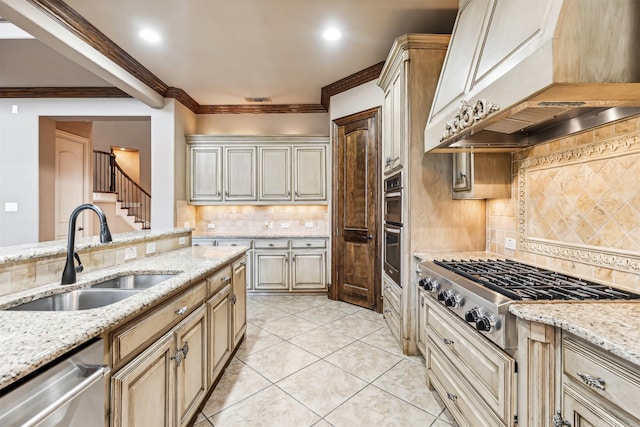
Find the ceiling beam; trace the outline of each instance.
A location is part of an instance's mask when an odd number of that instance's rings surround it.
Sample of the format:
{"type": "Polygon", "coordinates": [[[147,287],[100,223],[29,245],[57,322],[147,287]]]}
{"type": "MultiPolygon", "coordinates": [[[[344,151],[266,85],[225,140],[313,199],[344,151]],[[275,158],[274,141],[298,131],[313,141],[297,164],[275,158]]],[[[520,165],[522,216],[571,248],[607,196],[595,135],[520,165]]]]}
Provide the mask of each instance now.
{"type": "Polygon", "coordinates": [[[130,98],[130,95],[115,87],[28,87],[16,88],[11,87],[7,88],[0,88],[0,98],[130,98]]]}

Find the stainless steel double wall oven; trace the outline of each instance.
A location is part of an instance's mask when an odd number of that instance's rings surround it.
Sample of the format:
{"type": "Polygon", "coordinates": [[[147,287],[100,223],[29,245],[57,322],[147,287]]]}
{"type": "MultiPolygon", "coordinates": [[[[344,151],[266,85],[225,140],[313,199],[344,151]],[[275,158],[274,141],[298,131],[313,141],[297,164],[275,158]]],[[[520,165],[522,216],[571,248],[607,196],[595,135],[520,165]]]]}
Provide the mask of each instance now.
{"type": "Polygon", "coordinates": [[[384,270],[391,279],[400,286],[402,286],[401,277],[402,251],[402,212],[403,208],[402,201],[402,172],[398,173],[384,180],[384,270]]]}

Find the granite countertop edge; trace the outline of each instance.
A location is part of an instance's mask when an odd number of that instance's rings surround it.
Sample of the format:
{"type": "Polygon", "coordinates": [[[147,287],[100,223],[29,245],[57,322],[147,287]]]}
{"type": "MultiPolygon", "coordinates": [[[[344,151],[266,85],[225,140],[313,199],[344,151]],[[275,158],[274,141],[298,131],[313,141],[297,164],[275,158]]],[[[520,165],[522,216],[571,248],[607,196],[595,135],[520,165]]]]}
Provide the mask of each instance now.
{"type": "Polygon", "coordinates": [[[194,235],[192,236],[194,240],[207,239],[213,240],[218,239],[302,239],[307,238],[320,239],[322,238],[327,239],[331,236],[324,234],[289,234],[275,235],[255,234],[253,235],[250,234],[246,235],[194,235]]]}
{"type": "Polygon", "coordinates": [[[42,286],[15,294],[0,297],[0,322],[2,329],[0,336],[0,352],[3,356],[3,362],[0,366],[0,390],[82,344],[128,321],[159,302],[209,275],[219,267],[242,255],[250,248],[244,246],[228,247],[187,247],[81,275],[77,283],[63,288],[57,283],[42,286]],[[116,303],[96,309],[60,312],[8,311],[2,309],[45,296],[66,291],[90,286],[98,281],[134,272],[139,273],[162,273],[179,272],[177,276],[116,303]]]}
{"type": "Polygon", "coordinates": [[[518,318],[553,326],[558,327],[577,336],[634,364],[640,366],[640,302],[618,301],[605,302],[601,301],[586,301],[584,302],[555,302],[551,303],[539,302],[516,303],[509,306],[509,311],[518,318]]]}

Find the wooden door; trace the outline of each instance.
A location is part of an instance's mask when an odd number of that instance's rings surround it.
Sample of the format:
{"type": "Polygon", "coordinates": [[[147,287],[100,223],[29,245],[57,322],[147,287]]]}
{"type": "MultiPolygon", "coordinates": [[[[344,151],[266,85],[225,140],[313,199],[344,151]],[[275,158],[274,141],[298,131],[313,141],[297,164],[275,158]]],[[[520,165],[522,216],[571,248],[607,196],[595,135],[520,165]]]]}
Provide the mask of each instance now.
{"type": "MultiPolygon", "coordinates": [[[[88,171],[88,139],[62,131],[57,129],[55,147],[55,229],[56,239],[67,239],[70,214],[75,208],[89,200],[88,171]]],[[[76,222],[76,238],[90,235],[84,232],[90,229],[90,223],[84,223],[91,220],[89,214],[80,214],[76,222]]]]}
{"type": "Polygon", "coordinates": [[[193,416],[203,398],[207,390],[207,338],[206,311],[205,306],[201,306],[181,322],[174,332],[177,346],[181,350],[183,358],[177,369],[177,414],[179,426],[186,426],[193,416]]]}
{"type": "Polygon", "coordinates": [[[380,107],[346,117],[334,120],[333,139],[334,164],[333,177],[333,212],[332,277],[330,297],[379,311],[382,309],[380,302],[381,237],[380,182],[380,107]]]}
{"type": "Polygon", "coordinates": [[[172,356],[176,354],[175,341],[172,333],[167,333],[154,344],[116,373],[111,379],[112,389],[111,410],[113,427],[120,427],[149,426],[168,427],[175,425],[173,417],[174,411],[176,363],[172,356]]]}

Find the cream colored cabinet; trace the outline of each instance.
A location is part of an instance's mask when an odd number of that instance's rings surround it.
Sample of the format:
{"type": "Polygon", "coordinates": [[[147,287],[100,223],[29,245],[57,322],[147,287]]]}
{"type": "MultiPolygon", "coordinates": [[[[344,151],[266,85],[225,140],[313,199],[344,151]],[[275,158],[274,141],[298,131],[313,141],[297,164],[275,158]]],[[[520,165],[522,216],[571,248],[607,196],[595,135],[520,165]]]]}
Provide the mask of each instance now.
{"type": "Polygon", "coordinates": [[[291,286],[292,290],[326,289],[326,284],[325,275],[326,269],[325,250],[318,251],[300,250],[292,250],[291,254],[292,266],[292,272],[291,276],[292,280],[291,286]]]}
{"type": "Polygon", "coordinates": [[[383,272],[383,285],[382,289],[383,303],[383,315],[388,326],[393,335],[401,346],[401,333],[400,314],[402,311],[402,289],[390,278],[383,272]]]}
{"type": "Polygon", "coordinates": [[[294,160],[294,194],[293,199],[298,202],[319,201],[327,201],[327,161],[326,146],[322,145],[316,146],[293,146],[294,160]]]}
{"type": "Polygon", "coordinates": [[[224,367],[230,356],[233,349],[232,324],[231,278],[227,276],[228,280],[226,281],[227,285],[212,296],[207,302],[209,356],[208,357],[208,384],[213,385],[224,367]]]}
{"type": "Polygon", "coordinates": [[[231,298],[232,306],[232,315],[233,347],[235,348],[242,339],[246,331],[246,259],[242,259],[232,264],[232,294],[231,298]]]}
{"type": "Polygon", "coordinates": [[[291,201],[291,147],[285,146],[260,146],[259,149],[259,199],[262,201],[291,201]]]}
{"type": "Polygon", "coordinates": [[[389,85],[385,91],[384,100],[384,105],[383,120],[385,124],[383,131],[383,145],[384,173],[388,174],[402,168],[404,161],[404,143],[403,139],[405,135],[402,127],[404,111],[403,107],[404,99],[403,95],[404,77],[404,69],[402,64],[398,64],[399,68],[395,72],[389,85]]]}
{"type": "Polygon", "coordinates": [[[182,361],[176,360],[177,374],[176,382],[177,424],[182,427],[187,425],[195,413],[199,405],[204,398],[207,390],[207,345],[208,341],[207,332],[206,311],[205,306],[200,306],[174,329],[176,348],[176,356],[181,353],[182,361]]]}
{"type": "Polygon", "coordinates": [[[130,427],[147,425],[152,426],[170,426],[175,425],[174,417],[175,411],[175,378],[176,374],[175,363],[176,348],[174,336],[170,333],[165,335],[114,375],[111,380],[111,426],[116,427],[130,427]]]}
{"type": "Polygon", "coordinates": [[[512,426],[515,413],[515,360],[488,341],[435,299],[430,297],[426,299],[427,312],[426,325],[427,343],[426,348],[427,376],[429,381],[436,389],[459,425],[477,426],[481,425],[492,426],[512,426]]]}
{"type": "Polygon", "coordinates": [[[187,135],[188,153],[187,171],[189,203],[198,205],[223,203],[232,204],[314,204],[327,202],[327,155],[328,137],[270,136],[229,136],[187,135]]]}
{"type": "Polygon", "coordinates": [[[256,146],[235,146],[233,147],[224,147],[225,163],[224,161],[225,189],[224,200],[229,202],[244,201],[257,201],[256,182],[257,173],[256,166],[256,146]]]}
{"type": "Polygon", "coordinates": [[[289,250],[256,249],[255,254],[255,269],[256,279],[254,285],[255,290],[289,290],[288,268],[289,260],[289,250]]]}
{"type": "Polygon", "coordinates": [[[188,166],[189,176],[188,181],[189,187],[188,193],[190,202],[215,202],[223,200],[222,185],[222,146],[190,146],[188,152],[188,166]]]}

